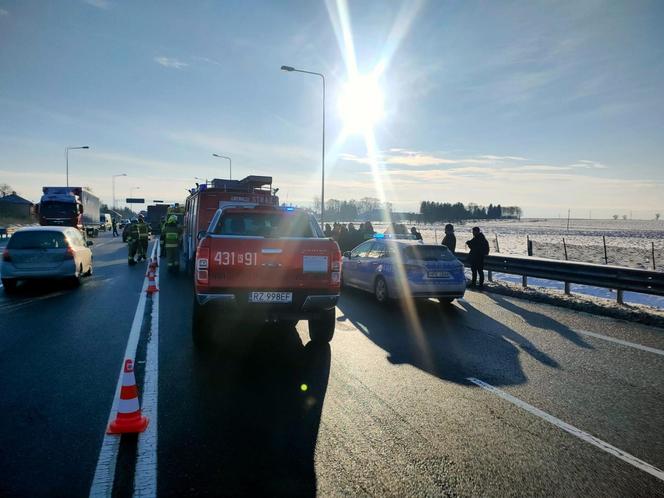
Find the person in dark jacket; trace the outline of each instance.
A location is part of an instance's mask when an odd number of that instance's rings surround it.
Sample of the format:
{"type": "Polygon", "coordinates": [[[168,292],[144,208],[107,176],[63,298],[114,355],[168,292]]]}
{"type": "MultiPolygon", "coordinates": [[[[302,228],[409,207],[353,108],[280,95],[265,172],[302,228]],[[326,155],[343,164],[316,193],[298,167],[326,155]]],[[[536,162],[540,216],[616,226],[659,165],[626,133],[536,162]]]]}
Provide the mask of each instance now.
{"type": "Polygon", "coordinates": [[[484,282],[484,257],[489,254],[489,244],[483,233],[482,234],[479,227],[472,228],[473,238],[465,243],[469,248],[468,259],[471,265],[472,279],[470,286],[475,288],[478,274],[479,272],[479,289],[483,288],[484,282]]]}
{"type": "Polygon", "coordinates": [[[117,220],[116,218],[112,218],[112,237],[120,236],[119,235],[117,228],[117,220]]]}
{"type": "Polygon", "coordinates": [[[454,233],[454,228],[452,224],[446,224],[444,229],[445,235],[442,241],[442,245],[446,246],[454,255],[456,246],[456,237],[454,233]]]}
{"type": "Polygon", "coordinates": [[[417,240],[423,240],[421,233],[419,232],[415,226],[413,226],[410,231],[412,236],[417,240]]]}

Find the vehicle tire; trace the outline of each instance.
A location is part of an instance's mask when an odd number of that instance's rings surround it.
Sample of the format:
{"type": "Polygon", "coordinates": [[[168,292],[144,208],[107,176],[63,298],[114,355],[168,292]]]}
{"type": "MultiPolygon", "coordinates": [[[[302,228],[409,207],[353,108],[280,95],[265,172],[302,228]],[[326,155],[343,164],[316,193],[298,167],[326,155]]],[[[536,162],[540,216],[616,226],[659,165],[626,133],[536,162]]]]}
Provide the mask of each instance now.
{"type": "Polygon", "coordinates": [[[300,320],[279,320],[278,322],[278,326],[283,329],[291,329],[297,326],[298,321],[300,320]]]}
{"type": "Polygon", "coordinates": [[[209,345],[211,341],[210,326],[207,316],[208,314],[204,308],[197,301],[195,297],[194,298],[192,316],[192,339],[196,349],[202,349],[209,345]]]}
{"type": "Polygon", "coordinates": [[[71,285],[74,287],[78,287],[80,286],[82,282],[83,272],[82,264],[80,264],[78,274],[70,278],[71,285]]]}
{"type": "Polygon", "coordinates": [[[15,279],[1,279],[5,293],[10,294],[15,293],[17,285],[17,280],[15,279]]]}
{"type": "Polygon", "coordinates": [[[387,284],[385,280],[382,276],[378,276],[376,280],[374,286],[374,294],[377,301],[381,304],[386,304],[389,300],[389,296],[387,284]]]}
{"type": "Polygon", "coordinates": [[[319,319],[311,319],[308,321],[309,327],[309,334],[311,341],[319,343],[329,343],[332,339],[334,334],[336,322],[336,308],[322,311],[319,319]]]}
{"type": "Polygon", "coordinates": [[[439,303],[444,306],[448,306],[452,304],[455,299],[456,298],[443,297],[439,297],[441,298],[438,298],[439,303]]]}

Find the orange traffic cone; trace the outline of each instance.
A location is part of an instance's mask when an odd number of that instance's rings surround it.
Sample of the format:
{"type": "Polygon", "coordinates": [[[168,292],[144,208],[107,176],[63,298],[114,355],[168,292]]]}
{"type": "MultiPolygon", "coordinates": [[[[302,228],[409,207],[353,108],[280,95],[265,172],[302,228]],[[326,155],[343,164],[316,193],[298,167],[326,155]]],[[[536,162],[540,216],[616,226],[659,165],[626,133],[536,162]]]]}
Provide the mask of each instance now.
{"type": "Polygon", "coordinates": [[[107,433],[110,434],[135,433],[142,432],[147,428],[149,422],[148,418],[142,416],[138,398],[138,394],[133,367],[133,361],[126,358],[124,366],[123,379],[116,419],[108,426],[107,433]]]}
{"type": "Polygon", "coordinates": [[[155,272],[149,269],[148,274],[148,281],[149,283],[147,288],[146,291],[147,296],[151,296],[154,293],[158,292],[158,288],[156,287],[155,276],[155,272]]]}

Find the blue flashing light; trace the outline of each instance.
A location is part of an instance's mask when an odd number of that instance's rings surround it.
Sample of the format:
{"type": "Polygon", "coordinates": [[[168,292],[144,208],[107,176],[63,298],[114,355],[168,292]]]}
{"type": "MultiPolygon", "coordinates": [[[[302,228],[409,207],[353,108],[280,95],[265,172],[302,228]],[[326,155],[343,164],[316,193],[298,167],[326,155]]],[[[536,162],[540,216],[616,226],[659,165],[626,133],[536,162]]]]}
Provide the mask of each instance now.
{"type": "Polygon", "coordinates": [[[288,211],[293,211],[296,209],[293,207],[286,207],[285,210],[288,211]]]}
{"type": "Polygon", "coordinates": [[[374,235],[374,238],[377,239],[383,239],[385,238],[385,234],[382,234],[378,233],[374,235]]]}

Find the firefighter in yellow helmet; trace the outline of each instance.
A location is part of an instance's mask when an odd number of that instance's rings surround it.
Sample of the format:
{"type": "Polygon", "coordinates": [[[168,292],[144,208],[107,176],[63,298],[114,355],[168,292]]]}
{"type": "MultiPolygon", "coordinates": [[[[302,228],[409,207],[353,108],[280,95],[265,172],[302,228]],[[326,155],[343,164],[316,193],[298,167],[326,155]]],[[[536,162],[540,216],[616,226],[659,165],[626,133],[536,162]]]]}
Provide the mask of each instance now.
{"type": "Polygon", "coordinates": [[[170,215],[161,233],[161,242],[165,248],[168,266],[169,270],[173,270],[179,268],[179,250],[182,234],[182,229],[177,223],[177,217],[174,215],[170,215]]]}
{"type": "Polygon", "coordinates": [[[144,221],[144,217],[139,214],[137,226],[138,236],[138,249],[137,247],[138,260],[146,260],[148,247],[149,233],[148,225],[144,221]]]}

